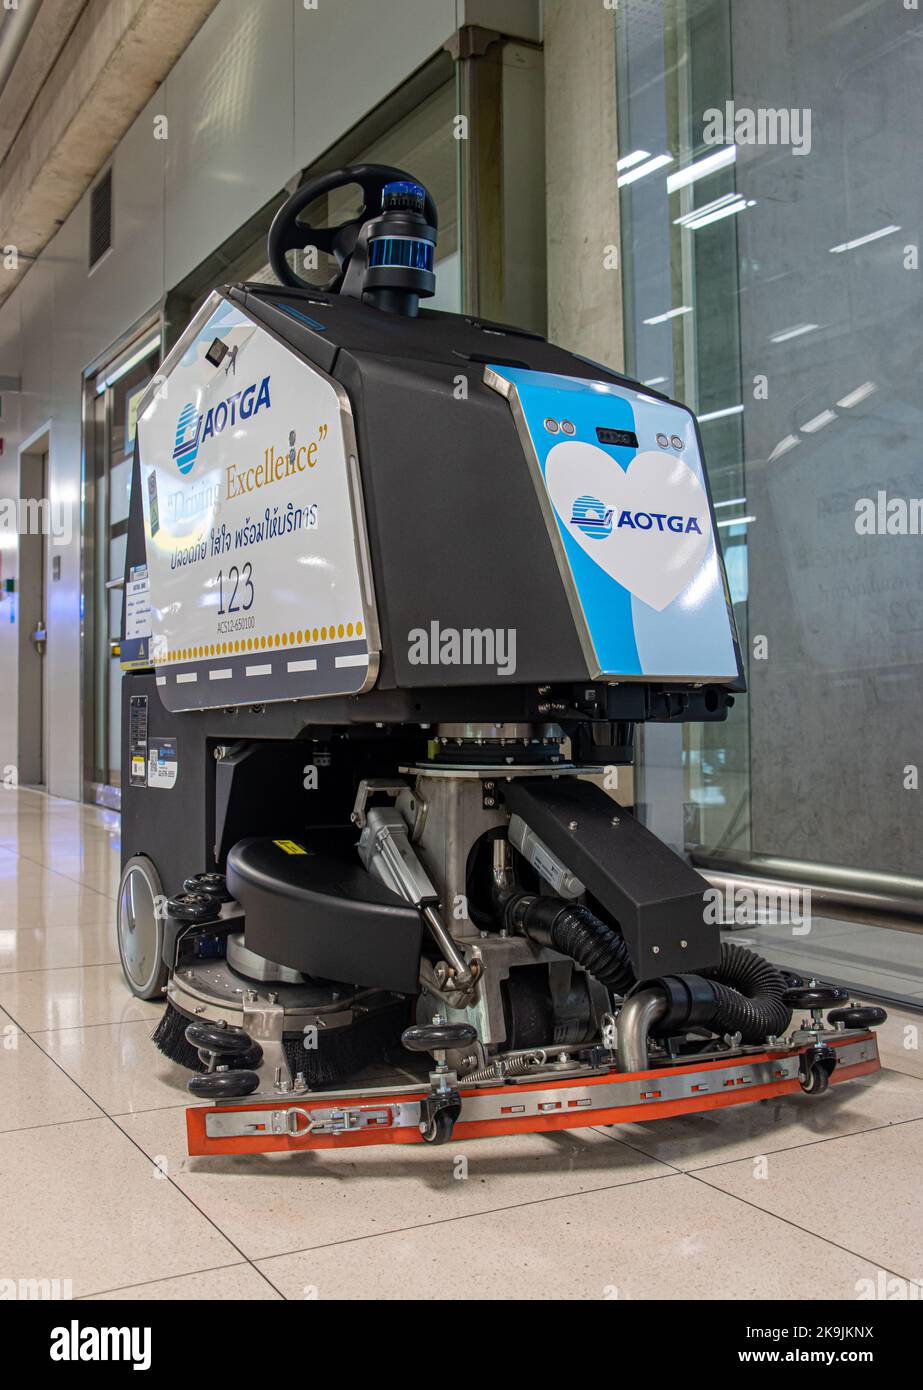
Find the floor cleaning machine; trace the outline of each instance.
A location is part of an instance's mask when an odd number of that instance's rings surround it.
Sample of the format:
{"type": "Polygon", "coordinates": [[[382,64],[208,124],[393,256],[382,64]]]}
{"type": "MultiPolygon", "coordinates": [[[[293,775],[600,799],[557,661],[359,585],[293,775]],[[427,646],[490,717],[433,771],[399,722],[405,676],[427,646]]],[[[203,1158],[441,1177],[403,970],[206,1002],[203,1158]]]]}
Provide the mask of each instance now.
{"type": "Polygon", "coordinates": [[[880,1066],[873,1028],[886,1015],[818,982],[794,981],[722,936],[703,906],[707,883],[618,800],[639,722],[721,721],[745,681],[696,420],[688,408],[607,368],[508,325],[419,307],[433,292],[438,212],[428,191],[403,170],[366,163],[306,182],[277,214],[268,242],[277,284],[233,284],[204,303],[140,402],[130,504],[123,627],[123,863],[117,928],[125,979],[138,997],[167,1000],[154,1042],[190,1071],[189,1152],[218,1154],[457,1139],[679,1116],[802,1090],[813,1094],[880,1066]],[[361,189],[362,211],[339,227],[312,226],[302,215],[319,199],[351,184],[361,189]],[[334,256],[339,272],[324,290],[303,279],[287,259],[312,248],[334,256]]]}

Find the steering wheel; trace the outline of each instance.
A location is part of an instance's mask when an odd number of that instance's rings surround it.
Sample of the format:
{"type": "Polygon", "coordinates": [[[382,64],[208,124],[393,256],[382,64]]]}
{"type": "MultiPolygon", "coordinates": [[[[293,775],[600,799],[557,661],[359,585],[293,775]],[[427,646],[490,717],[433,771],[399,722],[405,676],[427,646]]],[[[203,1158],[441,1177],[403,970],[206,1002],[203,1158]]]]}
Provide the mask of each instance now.
{"type": "MultiPolygon", "coordinates": [[[[336,257],[340,272],[325,288],[330,291],[339,290],[349,260],[355,249],[362,226],[380,213],[384,187],[389,183],[399,181],[420,182],[411,175],[395,167],[375,164],[361,164],[340,168],[306,182],[290,197],[275,216],[268,237],[269,263],[278,280],[285,286],[312,291],[319,287],[292,271],[285,253],[313,246],[336,257]],[[363,203],[357,216],[333,228],[316,228],[299,219],[299,213],[317,198],[353,183],[362,189],[363,203]]],[[[429,192],[425,190],[424,215],[428,224],[434,228],[438,225],[437,208],[429,192]]]]}

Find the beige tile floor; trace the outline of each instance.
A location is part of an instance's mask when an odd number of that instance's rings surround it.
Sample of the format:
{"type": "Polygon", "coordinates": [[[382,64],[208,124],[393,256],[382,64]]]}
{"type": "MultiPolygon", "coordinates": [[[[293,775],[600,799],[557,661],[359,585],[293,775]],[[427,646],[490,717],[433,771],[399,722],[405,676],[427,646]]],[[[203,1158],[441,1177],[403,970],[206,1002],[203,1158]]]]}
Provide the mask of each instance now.
{"type": "Polygon", "coordinates": [[[0,1276],[69,1280],[75,1297],[166,1300],[444,1297],[619,1298],[856,1299],[858,1281],[885,1274],[923,1285],[923,1015],[894,1013],[879,1034],[885,1072],[814,1099],[802,1096],[687,1119],[427,1148],[421,1146],[207,1160],[187,1157],[184,1136],[185,1074],[161,1057],[148,1040],[160,1008],[134,1000],[121,981],[113,924],[118,858],[118,820],[112,813],[21,792],[0,792],[0,1191],[0,1276]]]}

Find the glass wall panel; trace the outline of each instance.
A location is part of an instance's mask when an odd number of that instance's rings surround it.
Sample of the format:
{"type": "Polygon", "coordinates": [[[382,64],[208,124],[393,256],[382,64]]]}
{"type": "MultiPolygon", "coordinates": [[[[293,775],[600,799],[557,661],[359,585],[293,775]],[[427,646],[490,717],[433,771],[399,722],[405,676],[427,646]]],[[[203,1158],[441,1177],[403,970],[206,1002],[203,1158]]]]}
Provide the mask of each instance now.
{"type": "Polygon", "coordinates": [[[920,764],[918,696],[923,658],[923,537],[899,533],[907,502],[922,497],[920,352],[916,342],[922,291],[917,246],[923,211],[918,115],[923,29],[919,10],[880,0],[850,6],[839,0],[621,0],[617,14],[621,209],[629,371],[687,402],[699,414],[737,619],[748,660],[749,695],[739,698],[728,724],[688,728],[685,742],[688,844],[898,873],[920,874],[923,803],[908,769],[920,764]]]}
{"type": "Polygon", "coordinates": [[[91,691],[93,732],[86,749],[88,795],[114,805],[121,782],[120,751],[121,622],[131,474],[138,405],[160,361],[159,334],[147,332],[140,343],[123,351],[109,374],[104,368],[94,380],[87,380],[87,482],[91,503],[93,545],[88,556],[88,585],[92,594],[88,651],[93,670],[91,691]]]}

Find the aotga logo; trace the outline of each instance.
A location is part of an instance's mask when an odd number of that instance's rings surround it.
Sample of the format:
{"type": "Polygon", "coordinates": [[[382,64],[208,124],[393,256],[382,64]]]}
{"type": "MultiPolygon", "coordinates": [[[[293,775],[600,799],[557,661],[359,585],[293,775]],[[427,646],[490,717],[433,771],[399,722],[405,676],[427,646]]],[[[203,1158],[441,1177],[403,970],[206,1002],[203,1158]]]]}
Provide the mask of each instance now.
{"type": "Polygon", "coordinates": [[[195,463],[198,451],[201,420],[198,410],[192,402],[183,407],[178,420],[173,458],[180,472],[185,475],[191,470],[195,463]]]}
{"type": "Polygon", "coordinates": [[[571,512],[571,524],[593,539],[603,539],[612,533],[614,508],[608,507],[596,498],[588,494],[575,499],[571,512]]]}
{"type": "Polygon", "coordinates": [[[603,540],[622,528],[644,531],[668,531],[678,534],[702,534],[697,517],[623,509],[617,521],[613,521],[616,509],[589,495],[584,495],[577,498],[572,505],[570,523],[590,539],[603,540]]]}
{"type": "Polygon", "coordinates": [[[180,472],[185,475],[192,470],[200,450],[211,437],[221,434],[228,426],[234,427],[238,420],[247,420],[256,415],[264,408],[271,408],[270,379],[267,375],[259,384],[255,383],[235,393],[214,407],[210,407],[205,415],[201,415],[195,404],[187,403],[179,414],[173,457],[180,472]]]}

